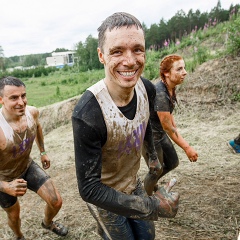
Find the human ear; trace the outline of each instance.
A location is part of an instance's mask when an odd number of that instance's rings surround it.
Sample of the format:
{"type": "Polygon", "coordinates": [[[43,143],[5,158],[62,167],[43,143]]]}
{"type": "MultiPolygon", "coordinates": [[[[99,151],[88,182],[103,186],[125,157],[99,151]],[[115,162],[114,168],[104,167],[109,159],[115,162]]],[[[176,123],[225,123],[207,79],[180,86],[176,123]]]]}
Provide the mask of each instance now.
{"type": "Polygon", "coordinates": [[[104,54],[102,52],[100,48],[97,48],[98,56],[100,63],[105,64],[104,58],[104,54]]]}

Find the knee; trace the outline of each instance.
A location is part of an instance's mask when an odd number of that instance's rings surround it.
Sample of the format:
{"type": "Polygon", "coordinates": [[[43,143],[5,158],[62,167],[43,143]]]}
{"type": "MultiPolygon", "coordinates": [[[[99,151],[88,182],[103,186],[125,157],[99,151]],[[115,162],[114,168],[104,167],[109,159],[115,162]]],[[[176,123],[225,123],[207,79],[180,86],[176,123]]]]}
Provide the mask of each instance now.
{"type": "Polygon", "coordinates": [[[58,191],[55,187],[51,180],[49,180],[44,183],[38,191],[39,196],[47,203],[50,208],[55,209],[60,209],[62,205],[62,199],[58,191]]]}
{"type": "Polygon", "coordinates": [[[55,195],[55,196],[51,198],[49,204],[51,207],[51,208],[56,209],[60,209],[62,206],[62,199],[60,195],[58,194],[55,195]]]}

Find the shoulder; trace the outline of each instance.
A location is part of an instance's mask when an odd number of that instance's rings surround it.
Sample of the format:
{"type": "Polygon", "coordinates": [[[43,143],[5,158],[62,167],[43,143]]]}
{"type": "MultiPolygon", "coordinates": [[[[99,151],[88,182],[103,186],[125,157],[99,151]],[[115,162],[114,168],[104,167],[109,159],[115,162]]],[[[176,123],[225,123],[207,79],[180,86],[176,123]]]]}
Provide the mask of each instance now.
{"type": "Polygon", "coordinates": [[[147,92],[148,98],[151,99],[155,98],[156,93],[156,89],[153,83],[149,80],[145,78],[141,77],[141,79],[144,85],[147,92]]]}
{"type": "Polygon", "coordinates": [[[99,113],[100,107],[97,101],[97,100],[94,95],[91,91],[86,90],[84,94],[82,95],[74,109],[73,112],[72,116],[76,118],[84,118],[84,116],[89,115],[91,115],[99,113]]]}
{"type": "Polygon", "coordinates": [[[97,100],[92,92],[87,90],[82,96],[79,100],[73,111],[72,118],[78,121],[80,121],[85,125],[91,126],[93,128],[98,128],[101,124],[101,126],[104,125],[103,115],[99,104],[97,100]]]}
{"type": "Polygon", "coordinates": [[[145,78],[141,77],[141,79],[145,87],[148,92],[151,91],[149,92],[154,91],[155,91],[155,87],[153,83],[149,80],[145,78]]]}
{"type": "Polygon", "coordinates": [[[157,82],[155,85],[157,93],[158,91],[162,91],[167,92],[167,89],[165,85],[162,81],[158,81],[160,82],[157,82]]]}
{"type": "Polygon", "coordinates": [[[39,115],[39,111],[36,107],[27,105],[26,107],[26,111],[27,111],[32,115],[34,119],[37,119],[39,115]]]}
{"type": "Polygon", "coordinates": [[[72,118],[72,122],[75,135],[79,130],[82,134],[78,134],[78,138],[85,139],[89,138],[93,139],[93,142],[97,140],[97,139],[102,142],[102,146],[106,141],[106,127],[102,112],[99,104],[97,100],[92,92],[88,90],[86,90],[86,91],[81,97],[75,107],[73,111],[72,118]],[[88,136],[87,138],[84,136],[88,136]]]}

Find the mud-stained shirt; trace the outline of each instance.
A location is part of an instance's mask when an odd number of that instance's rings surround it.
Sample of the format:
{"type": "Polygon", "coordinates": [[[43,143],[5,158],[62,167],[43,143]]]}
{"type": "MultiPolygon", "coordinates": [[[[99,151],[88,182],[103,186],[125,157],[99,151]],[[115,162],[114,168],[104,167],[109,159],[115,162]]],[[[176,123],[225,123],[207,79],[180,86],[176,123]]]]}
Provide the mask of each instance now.
{"type": "Polygon", "coordinates": [[[4,150],[0,150],[0,181],[11,181],[21,176],[28,168],[32,160],[30,154],[32,148],[33,142],[35,138],[37,126],[32,116],[27,107],[25,113],[27,121],[27,127],[25,131],[21,133],[17,133],[8,123],[4,117],[2,113],[2,109],[0,109],[0,126],[5,136],[6,140],[6,147],[4,150]]]}
{"type": "MultiPolygon", "coordinates": [[[[98,101],[95,96],[91,91],[87,90],[81,97],[74,109],[72,118],[75,156],[76,173],[79,192],[83,200],[99,207],[120,215],[133,218],[138,218],[152,220],[158,220],[159,200],[155,197],[150,196],[141,197],[136,194],[127,194],[116,189],[122,189],[130,193],[134,181],[125,178],[122,185],[118,176],[115,184],[112,180],[112,174],[107,174],[108,168],[102,154],[110,137],[117,138],[118,131],[114,131],[108,136],[107,124],[109,129],[111,124],[106,122],[104,118],[102,109],[98,101]],[[128,181],[131,187],[125,187],[128,181]],[[108,182],[111,186],[103,183],[102,181],[108,182]]],[[[121,172],[121,169],[112,169],[115,176],[118,170],[122,179],[127,174],[126,176],[135,175],[135,170],[139,168],[138,163],[141,160],[134,157],[133,162],[130,156],[134,155],[132,152],[139,154],[138,145],[143,136],[140,129],[144,118],[140,117],[137,124],[130,132],[126,131],[126,137],[129,133],[131,137],[126,139],[125,135],[119,137],[119,141],[125,140],[121,143],[127,143],[126,145],[117,143],[117,139],[115,139],[116,146],[112,146],[110,154],[115,155],[107,158],[110,162],[111,168],[115,167],[116,161],[120,156],[121,162],[119,166],[123,165],[124,169],[128,168],[126,173],[121,172]],[[136,167],[133,172],[130,172],[135,161],[136,167]],[[113,153],[114,149],[118,150],[117,154],[113,153]],[[125,162],[121,158],[126,155],[125,162]]],[[[127,106],[119,107],[120,112],[114,107],[114,113],[123,119],[122,125],[125,127],[135,118],[136,110],[138,108],[138,114],[142,112],[147,114],[148,107],[139,110],[137,101],[141,101],[138,96],[139,93],[143,98],[147,95],[149,103],[149,108],[153,106],[155,95],[155,87],[149,80],[142,78],[137,81],[141,82],[139,86],[138,94],[135,91],[133,99],[127,106]],[[142,84],[144,85],[146,93],[142,92],[142,84]],[[128,120],[124,119],[124,115],[128,120]]],[[[152,140],[152,133],[150,125],[148,120],[144,141],[148,142],[152,140]]],[[[145,105],[146,99],[140,99],[145,102],[140,105],[145,105]]],[[[112,125],[115,128],[115,123],[113,121],[112,125]]],[[[116,127],[120,127],[120,122],[116,127]]],[[[112,109],[107,106],[109,111],[112,109]]]]}
{"type": "Polygon", "coordinates": [[[107,140],[102,149],[102,170],[101,181],[105,184],[119,191],[129,194],[136,188],[137,178],[137,173],[140,167],[141,152],[144,138],[149,116],[149,105],[147,93],[142,81],[138,81],[135,88],[137,98],[136,115],[132,120],[127,119],[113,101],[103,80],[88,89],[90,91],[94,94],[101,108],[107,129],[107,140]]]}

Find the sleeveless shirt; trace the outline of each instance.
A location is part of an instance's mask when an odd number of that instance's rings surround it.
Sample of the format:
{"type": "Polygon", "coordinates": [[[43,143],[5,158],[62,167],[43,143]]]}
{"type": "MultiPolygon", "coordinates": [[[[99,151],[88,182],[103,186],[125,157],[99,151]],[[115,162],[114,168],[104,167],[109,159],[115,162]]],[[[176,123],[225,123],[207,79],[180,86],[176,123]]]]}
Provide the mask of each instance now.
{"type": "Polygon", "coordinates": [[[30,154],[35,137],[36,133],[37,126],[30,112],[26,106],[25,114],[27,122],[27,126],[26,130],[22,133],[17,133],[9,124],[4,117],[2,113],[2,107],[0,110],[0,127],[1,127],[6,139],[6,147],[4,150],[0,150],[0,180],[5,181],[11,181],[20,177],[28,168],[32,160],[30,154]]]}
{"type": "Polygon", "coordinates": [[[144,85],[142,81],[138,80],[135,89],[137,97],[137,104],[136,113],[134,119],[130,120],[126,118],[113,101],[109,93],[104,80],[102,80],[87,89],[92,92],[96,98],[102,111],[107,130],[107,140],[102,149],[102,162],[101,179],[102,183],[119,191],[129,194],[136,188],[137,180],[137,173],[140,167],[140,162],[142,147],[149,116],[149,105],[147,93],[144,85]]]}

